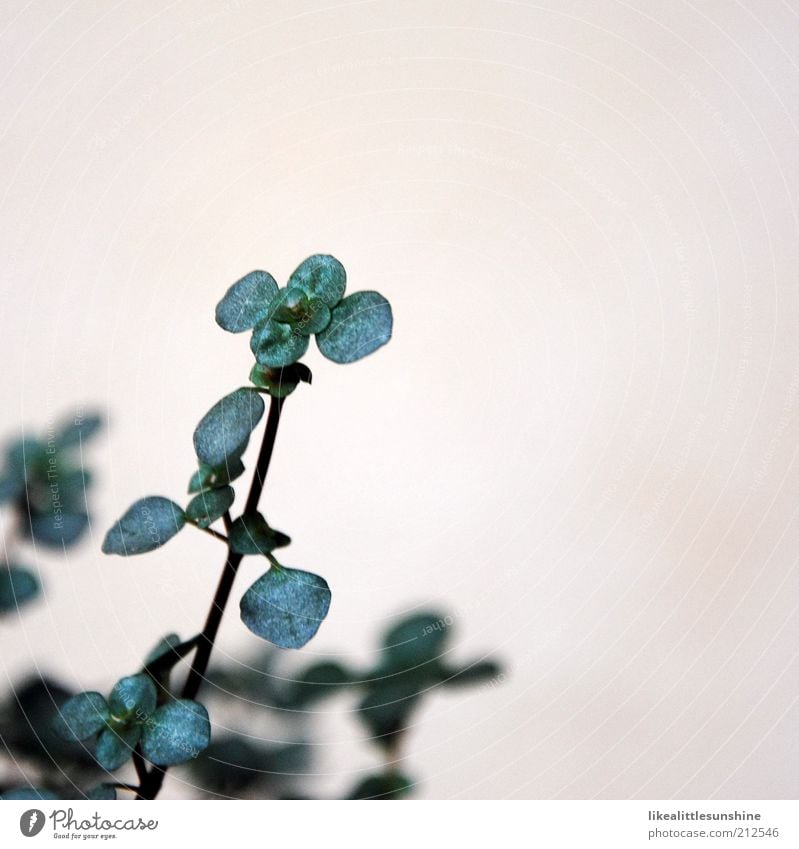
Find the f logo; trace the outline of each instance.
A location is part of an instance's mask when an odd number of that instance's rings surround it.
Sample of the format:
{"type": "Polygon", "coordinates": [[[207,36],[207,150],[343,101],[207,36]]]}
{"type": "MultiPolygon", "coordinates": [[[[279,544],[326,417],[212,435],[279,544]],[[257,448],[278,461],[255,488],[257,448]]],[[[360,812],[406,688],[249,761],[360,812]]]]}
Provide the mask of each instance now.
{"type": "Polygon", "coordinates": [[[31,809],[24,812],[20,819],[20,829],[23,835],[30,837],[38,835],[44,827],[45,821],[45,815],[41,810],[35,809],[31,809]]]}

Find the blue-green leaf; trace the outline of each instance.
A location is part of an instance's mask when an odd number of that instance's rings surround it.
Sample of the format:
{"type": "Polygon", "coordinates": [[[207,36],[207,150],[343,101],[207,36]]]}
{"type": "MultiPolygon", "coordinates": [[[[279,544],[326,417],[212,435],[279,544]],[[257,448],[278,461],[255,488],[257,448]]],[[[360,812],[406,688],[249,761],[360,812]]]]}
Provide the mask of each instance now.
{"type": "Polygon", "coordinates": [[[393,320],[391,307],[387,300],[377,292],[363,291],[348,296],[333,309],[330,324],[316,337],[319,349],[324,356],[337,363],[344,364],[356,361],[375,351],[391,339],[393,320]]]}
{"type": "Polygon", "coordinates": [[[209,745],[210,738],[210,724],[206,708],[195,701],[180,699],[161,706],[144,728],[142,736],[142,752],[147,759],[158,766],[168,766],[185,762],[194,758],[209,745]]]}
{"type": "Polygon", "coordinates": [[[0,800],[39,800],[44,801],[57,800],[60,798],[51,791],[44,788],[27,786],[23,787],[12,788],[0,795],[0,800]]]}
{"type": "Polygon", "coordinates": [[[68,447],[80,445],[92,437],[101,430],[103,423],[102,417],[98,414],[94,413],[92,414],[76,416],[62,427],[61,431],[57,437],[57,442],[60,447],[68,447]]]}
{"type": "Polygon", "coordinates": [[[156,707],[157,695],[154,683],[148,675],[140,673],[135,675],[126,677],[117,682],[108,699],[108,704],[111,714],[115,719],[124,720],[135,718],[143,721],[154,712],[156,707]]]}
{"type": "Polygon", "coordinates": [[[262,515],[257,513],[242,516],[232,523],[228,537],[229,543],[232,550],[244,555],[255,554],[266,554],[278,548],[289,545],[291,541],[287,535],[270,527],[262,515]]]}
{"type": "Polygon", "coordinates": [[[104,801],[117,799],[116,789],[113,785],[106,783],[102,783],[97,785],[86,793],[86,798],[90,800],[100,800],[104,801]]]}
{"type": "Polygon", "coordinates": [[[197,456],[201,462],[214,468],[223,468],[241,457],[246,449],[250,435],[262,417],[264,410],[264,403],[259,393],[251,388],[240,388],[222,398],[203,417],[194,432],[194,444],[197,456]]]}
{"type": "Polygon", "coordinates": [[[318,575],[299,570],[273,566],[269,571],[255,582],[244,594],[240,603],[242,621],[255,634],[282,648],[301,648],[314,636],[329,610],[331,595],[327,582],[318,575]]]}
{"type": "Polygon", "coordinates": [[[39,594],[40,586],[38,580],[32,572],[25,568],[13,565],[6,567],[0,567],[0,614],[7,613],[21,607],[33,599],[39,594]]]}
{"type": "Polygon", "coordinates": [[[162,496],[151,496],[136,501],[112,527],[108,532],[102,546],[102,551],[107,554],[115,554],[126,556],[149,552],[163,545],[183,528],[186,520],[182,509],[172,501],[162,496]]]}
{"type": "Polygon", "coordinates": [[[53,548],[68,547],[76,542],[83,534],[88,527],[88,516],[79,512],[63,512],[59,510],[50,510],[46,512],[30,511],[28,528],[31,538],[38,544],[53,548]]]}
{"type": "Polygon", "coordinates": [[[95,751],[95,756],[100,766],[107,770],[112,771],[122,766],[131,756],[141,736],[141,727],[137,725],[107,727],[99,734],[95,751]]]}
{"type": "Polygon", "coordinates": [[[55,728],[59,735],[68,740],[74,739],[81,741],[87,739],[104,727],[110,715],[108,705],[105,699],[99,692],[81,692],[70,699],[60,708],[55,723],[55,728]]]}
{"type": "Polygon", "coordinates": [[[225,514],[234,502],[235,492],[232,487],[226,486],[221,488],[202,491],[190,501],[185,511],[187,518],[195,523],[201,528],[207,528],[225,514]]]}
{"type": "Polygon", "coordinates": [[[309,257],[300,264],[292,274],[288,282],[288,286],[302,289],[309,298],[319,298],[330,308],[335,307],[343,297],[346,286],[346,273],[342,264],[334,257],[330,255],[317,254],[309,257]]]}
{"type": "Polygon", "coordinates": [[[249,345],[259,364],[271,368],[278,368],[288,366],[301,358],[307,350],[309,342],[308,336],[294,330],[289,324],[278,322],[271,319],[266,319],[255,327],[249,345]]]}
{"type": "Polygon", "coordinates": [[[216,468],[201,463],[197,471],[191,477],[188,488],[188,493],[198,493],[205,489],[212,489],[225,487],[244,473],[245,468],[240,458],[235,458],[228,463],[216,468]]]}
{"type": "Polygon", "coordinates": [[[251,329],[267,315],[270,301],[278,292],[278,285],[269,273],[258,270],[250,273],[231,286],[216,307],[216,321],[225,330],[236,333],[251,329]]]}

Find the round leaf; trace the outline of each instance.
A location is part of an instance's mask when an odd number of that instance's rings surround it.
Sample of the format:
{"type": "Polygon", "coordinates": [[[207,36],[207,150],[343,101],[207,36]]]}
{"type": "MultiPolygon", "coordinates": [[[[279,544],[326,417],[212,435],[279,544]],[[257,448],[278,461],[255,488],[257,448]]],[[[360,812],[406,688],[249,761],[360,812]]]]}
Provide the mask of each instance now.
{"type": "Polygon", "coordinates": [[[205,489],[212,489],[225,487],[244,473],[245,467],[240,459],[236,458],[217,468],[202,464],[192,476],[189,483],[188,492],[193,493],[200,492],[205,489]]]}
{"type": "Polygon", "coordinates": [[[317,335],[317,343],[322,355],[337,363],[344,364],[356,361],[375,351],[391,339],[393,320],[391,307],[387,300],[377,292],[365,291],[354,293],[343,300],[333,309],[330,322],[326,329],[317,335]]]}
{"type": "Polygon", "coordinates": [[[302,289],[309,298],[319,298],[330,308],[335,307],[343,297],[346,286],[346,273],[342,264],[334,257],[330,255],[317,254],[309,257],[300,264],[292,274],[288,282],[288,286],[302,289]]]}
{"type": "Polygon", "coordinates": [[[194,758],[209,745],[210,737],[210,723],[206,709],[199,703],[189,700],[176,700],[160,707],[144,728],[142,735],[142,751],[145,757],[153,763],[160,766],[168,766],[185,762],[194,758]]]}
{"type": "Polygon", "coordinates": [[[225,330],[236,333],[251,329],[267,315],[270,300],[278,293],[278,285],[269,273],[258,270],[250,273],[231,286],[216,307],[216,322],[225,330]]]}
{"type": "Polygon", "coordinates": [[[189,520],[194,522],[201,528],[207,528],[226,513],[234,502],[235,493],[232,487],[226,486],[221,488],[208,490],[201,492],[190,501],[186,509],[186,515],[189,520]]]}
{"type": "Polygon", "coordinates": [[[56,730],[65,740],[86,740],[104,727],[109,717],[109,709],[105,698],[99,692],[82,692],[71,698],[60,708],[55,724],[56,730]]]}
{"type": "Polygon", "coordinates": [[[31,511],[29,517],[29,530],[31,538],[37,543],[52,548],[68,547],[76,542],[83,534],[88,526],[88,516],[83,513],[64,512],[52,510],[45,512],[31,511]]]}
{"type": "Polygon", "coordinates": [[[303,356],[307,350],[309,342],[308,336],[294,331],[289,324],[278,322],[271,319],[267,319],[255,327],[249,345],[259,364],[271,368],[279,368],[287,366],[295,362],[303,356]]]}
{"type": "Polygon", "coordinates": [[[137,725],[129,726],[107,727],[99,734],[95,751],[95,756],[100,766],[107,770],[112,771],[124,765],[131,756],[141,736],[141,728],[137,725]]]}
{"type": "Polygon", "coordinates": [[[291,541],[287,535],[270,527],[260,512],[249,515],[244,515],[233,522],[228,537],[230,546],[235,552],[246,555],[253,554],[266,554],[278,548],[289,545],[291,541]]]}
{"type": "Polygon", "coordinates": [[[155,711],[157,696],[155,685],[148,675],[140,673],[135,675],[123,678],[115,685],[108,699],[108,705],[113,718],[124,720],[131,718],[145,720],[155,711]]]}
{"type": "Polygon", "coordinates": [[[240,458],[246,449],[250,435],[262,417],[264,410],[264,403],[259,393],[252,388],[240,388],[222,398],[203,417],[194,432],[194,446],[200,462],[215,468],[224,468],[240,458]]]}
{"type": "Polygon", "coordinates": [[[39,582],[33,573],[25,568],[17,566],[0,567],[0,614],[9,612],[18,609],[38,595],[40,588],[39,582]]]}
{"type": "Polygon", "coordinates": [[[159,496],[151,496],[136,501],[107,533],[102,548],[103,553],[127,556],[149,552],[163,545],[185,526],[185,517],[181,508],[169,499],[159,496]]]}
{"type": "Polygon", "coordinates": [[[380,667],[393,673],[407,671],[439,659],[450,634],[450,629],[453,621],[451,617],[442,615],[436,611],[427,611],[406,617],[387,631],[382,640],[382,652],[379,663],[380,667]]]}
{"type": "Polygon", "coordinates": [[[241,618],[245,625],[255,634],[282,648],[301,648],[314,636],[329,610],[331,595],[327,582],[318,575],[299,570],[274,566],[246,591],[240,602],[241,618]]]}

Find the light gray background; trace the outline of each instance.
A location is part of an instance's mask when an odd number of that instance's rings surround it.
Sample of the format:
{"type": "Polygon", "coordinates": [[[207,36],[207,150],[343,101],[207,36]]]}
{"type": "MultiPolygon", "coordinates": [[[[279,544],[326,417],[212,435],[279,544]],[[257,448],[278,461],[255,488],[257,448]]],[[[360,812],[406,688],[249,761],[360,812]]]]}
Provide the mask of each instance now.
{"type": "MultiPolygon", "coordinates": [[[[181,498],[192,465],[192,427],[215,399],[246,380],[251,358],[246,338],[226,335],[213,322],[213,306],[229,284],[251,268],[266,267],[281,281],[310,252],[332,252],[345,263],[352,288],[379,288],[395,305],[395,339],[358,366],[338,367],[311,353],[315,382],[288,403],[266,502],[270,517],[295,538],[287,563],[325,574],[335,591],[331,615],[305,654],[347,653],[364,659],[388,616],[432,599],[454,615],[463,660],[495,650],[509,668],[501,685],[433,697],[408,742],[408,770],[424,778],[424,797],[791,797],[797,794],[798,427],[797,152],[799,17],[795,4],[773,0],[682,2],[296,2],[4,2],[0,38],[2,161],[0,240],[4,289],[0,384],[3,430],[40,427],[79,400],[108,409],[112,426],[90,456],[100,471],[92,539],[66,558],[38,552],[48,598],[21,618],[0,624],[3,669],[8,677],[35,662],[85,687],[108,687],[165,631],[196,632],[218,575],[216,543],[190,531],[154,555],[125,561],[98,552],[104,530],[135,497],[153,492],[181,498]]],[[[376,761],[342,708],[326,718],[319,793],[334,789],[376,761]]],[[[233,608],[223,626],[220,651],[237,658],[253,645],[233,608]]],[[[239,590],[261,567],[249,557],[239,590]]]]}

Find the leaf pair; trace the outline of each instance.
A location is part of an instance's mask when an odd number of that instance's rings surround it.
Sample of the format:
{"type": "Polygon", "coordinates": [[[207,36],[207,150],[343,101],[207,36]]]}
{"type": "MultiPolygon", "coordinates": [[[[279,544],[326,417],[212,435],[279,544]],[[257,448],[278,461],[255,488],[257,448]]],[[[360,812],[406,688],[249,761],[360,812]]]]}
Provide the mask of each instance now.
{"type": "Polygon", "coordinates": [[[172,700],[157,708],[156,688],[151,678],[143,673],[121,679],[115,686],[107,700],[99,692],[83,692],[73,697],[62,706],[57,723],[57,731],[66,739],[84,741],[96,735],[95,756],[102,767],[108,770],[115,770],[127,762],[136,746],[140,744],[143,756],[157,766],[169,766],[190,760],[208,745],[210,738],[210,725],[207,712],[201,704],[190,700],[172,700]]]}

